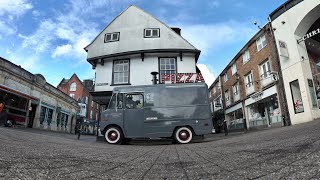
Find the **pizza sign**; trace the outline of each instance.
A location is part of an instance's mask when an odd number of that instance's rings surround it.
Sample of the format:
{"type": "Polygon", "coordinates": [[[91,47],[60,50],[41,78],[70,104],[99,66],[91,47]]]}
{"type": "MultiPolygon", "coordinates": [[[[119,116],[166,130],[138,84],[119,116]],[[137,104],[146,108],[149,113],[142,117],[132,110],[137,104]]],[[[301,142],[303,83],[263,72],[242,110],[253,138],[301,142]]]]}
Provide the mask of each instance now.
{"type": "Polygon", "coordinates": [[[162,83],[173,83],[171,84],[178,83],[192,83],[205,82],[205,81],[201,73],[178,73],[176,74],[162,74],[161,77],[162,83]]]}

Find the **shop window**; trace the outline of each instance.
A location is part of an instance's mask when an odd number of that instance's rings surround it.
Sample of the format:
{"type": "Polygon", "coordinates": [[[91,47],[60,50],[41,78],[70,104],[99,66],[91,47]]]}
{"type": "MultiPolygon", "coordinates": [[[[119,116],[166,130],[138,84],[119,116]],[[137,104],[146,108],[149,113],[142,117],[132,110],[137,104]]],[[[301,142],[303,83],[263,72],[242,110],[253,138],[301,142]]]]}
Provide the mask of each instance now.
{"type": "Polygon", "coordinates": [[[129,83],[129,60],[116,60],[118,61],[114,61],[113,74],[113,84],[125,84],[129,83]]]}
{"type": "Polygon", "coordinates": [[[308,83],[310,96],[312,101],[312,106],[313,108],[317,108],[318,104],[317,106],[317,100],[316,93],[314,88],[313,81],[310,79],[308,79],[308,83]]]}
{"type": "Polygon", "coordinates": [[[292,95],[293,105],[295,112],[295,114],[304,112],[304,108],[302,98],[300,89],[298,80],[297,80],[290,82],[291,93],[292,95]]]}
{"type": "Polygon", "coordinates": [[[52,119],[53,111],[54,110],[43,106],[41,106],[40,117],[40,124],[43,125],[44,123],[45,121],[49,127],[50,126],[52,119]]]}
{"type": "MultiPolygon", "coordinates": [[[[164,74],[168,75],[175,74],[176,74],[177,71],[176,60],[175,58],[161,58],[159,59],[160,69],[160,77],[164,74]]],[[[162,78],[159,79],[161,80],[159,81],[162,81],[162,78]]]]}
{"type": "Polygon", "coordinates": [[[246,50],[243,54],[243,62],[244,64],[250,60],[250,55],[249,50],[246,50]]]}

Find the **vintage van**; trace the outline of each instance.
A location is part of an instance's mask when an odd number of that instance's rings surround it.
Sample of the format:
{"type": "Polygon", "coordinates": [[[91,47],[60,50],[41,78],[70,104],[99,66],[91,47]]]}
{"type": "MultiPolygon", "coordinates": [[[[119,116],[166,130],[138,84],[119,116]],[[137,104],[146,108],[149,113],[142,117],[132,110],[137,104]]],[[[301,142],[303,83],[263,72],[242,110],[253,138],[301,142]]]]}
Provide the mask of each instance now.
{"type": "Polygon", "coordinates": [[[160,84],[144,86],[138,86],[118,87],[114,88],[112,96],[107,109],[101,113],[100,134],[104,136],[106,141],[111,144],[119,144],[127,139],[138,138],[172,138],[178,143],[188,143],[192,140],[194,136],[201,136],[212,133],[214,129],[212,124],[210,106],[208,94],[208,86],[204,83],[199,83],[195,84],[160,84]]]}

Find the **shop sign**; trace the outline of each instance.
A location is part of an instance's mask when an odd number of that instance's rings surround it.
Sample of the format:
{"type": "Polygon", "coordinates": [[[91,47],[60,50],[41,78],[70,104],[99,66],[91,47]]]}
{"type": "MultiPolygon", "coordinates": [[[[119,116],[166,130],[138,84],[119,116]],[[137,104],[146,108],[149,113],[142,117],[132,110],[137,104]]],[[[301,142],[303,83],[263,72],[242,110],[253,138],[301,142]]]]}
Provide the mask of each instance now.
{"type": "Polygon", "coordinates": [[[298,43],[299,43],[306,40],[307,39],[308,39],[318,34],[320,34],[320,28],[319,28],[315,30],[314,30],[307,34],[303,36],[304,37],[299,40],[298,39],[298,43]]]}
{"type": "Polygon", "coordinates": [[[162,83],[171,82],[172,84],[177,83],[192,83],[205,82],[203,77],[201,73],[177,73],[175,74],[162,74],[161,77],[162,83]]]}
{"type": "Polygon", "coordinates": [[[263,95],[263,91],[261,91],[256,93],[252,95],[251,94],[251,98],[255,100],[256,101],[260,100],[261,99],[263,95]]]}
{"type": "Polygon", "coordinates": [[[288,59],[289,55],[287,45],[284,41],[279,40],[280,54],[280,56],[287,57],[288,59]]]}
{"type": "Polygon", "coordinates": [[[108,83],[97,83],[96,86],[104,86],[108,85],[108,83]]]}

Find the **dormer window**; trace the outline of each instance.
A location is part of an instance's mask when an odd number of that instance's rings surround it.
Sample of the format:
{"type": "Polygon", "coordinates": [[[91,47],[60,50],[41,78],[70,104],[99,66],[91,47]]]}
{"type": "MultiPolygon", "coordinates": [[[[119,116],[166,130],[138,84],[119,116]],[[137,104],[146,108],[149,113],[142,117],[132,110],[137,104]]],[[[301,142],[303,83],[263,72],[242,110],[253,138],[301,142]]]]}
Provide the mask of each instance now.
{"type": "Polygon", "coordinates": [[[148,28],[150,29],[144,29],[144,37],[147,38],[155,38],[160,37],[160,29],[148,28]]]}
{"type": "Polygon", "coordinates": [[[115,32],[113,33],[109,33],[105,34],[105,40],[104,41],[105,43],[110,42],[119,41],[120,32],[115,32]]]}

